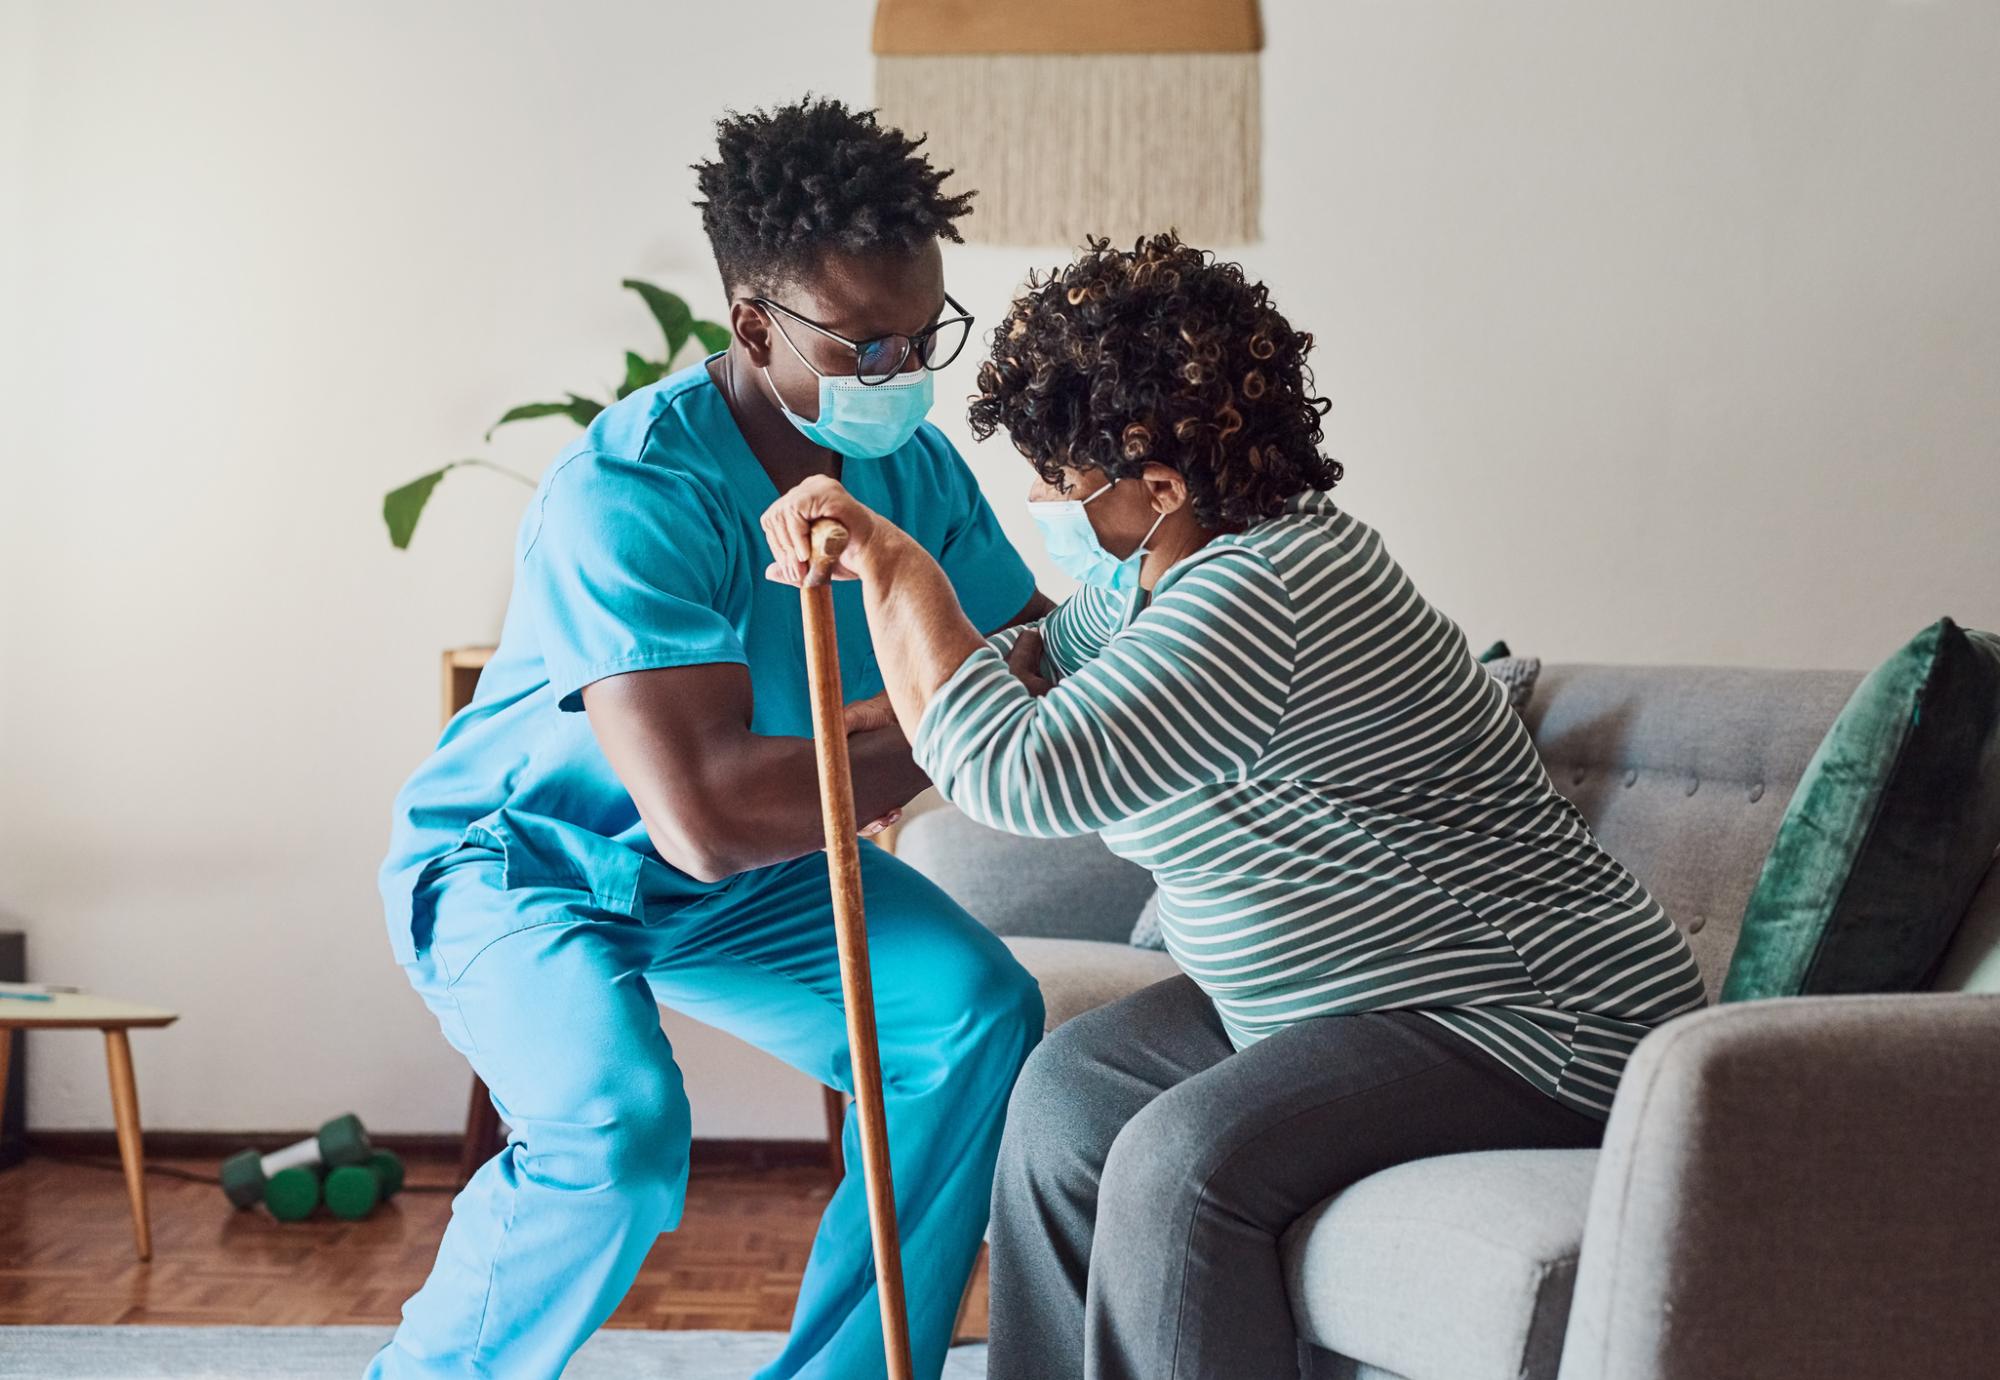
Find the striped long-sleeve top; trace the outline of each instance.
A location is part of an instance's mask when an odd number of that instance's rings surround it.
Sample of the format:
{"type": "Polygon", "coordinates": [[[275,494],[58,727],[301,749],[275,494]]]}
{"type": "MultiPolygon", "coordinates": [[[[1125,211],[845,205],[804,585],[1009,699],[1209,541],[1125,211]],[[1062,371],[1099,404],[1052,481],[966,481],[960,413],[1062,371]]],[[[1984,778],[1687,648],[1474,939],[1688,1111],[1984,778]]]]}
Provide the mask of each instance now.
{"type": "Polygon", "coordinates": [[[1689,946],[1646,890],[1595,842],[1577,811],[1555,791],[1503,689],[1472,659],[1461,632],[1419,594],[1372,530],[1315,492],[1243,534],[1222,536],[1171,568],[1148,599],[1084,589],[1042,621],[1049,693],[1034,698],[1002,659],[1013,631],[971,655],[929,703],[919,729],[916,754],[945,797],[977,820],[1024,836],[1100,832],[1112,851],[1151,870],[1160,887],[1159,923],[1169,952],[1211,998],[1238,1048],[1305,1018],[1389,1009],[1417,1010],[1482,1048],[1545,1092],[1589,1115],[1605,1116],[1628,1053],[1651,1027],[1703,1004],[1703,989],[1689,946]]]}

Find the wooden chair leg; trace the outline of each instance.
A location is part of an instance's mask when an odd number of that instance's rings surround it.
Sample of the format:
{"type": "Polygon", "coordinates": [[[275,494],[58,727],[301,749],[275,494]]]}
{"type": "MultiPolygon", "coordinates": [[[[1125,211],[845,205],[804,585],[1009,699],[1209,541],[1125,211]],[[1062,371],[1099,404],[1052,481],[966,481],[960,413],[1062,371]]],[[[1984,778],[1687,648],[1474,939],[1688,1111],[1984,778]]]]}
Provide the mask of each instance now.
{"type": "Polygon", "coordinates": [[[475,1075],[472,1082],[458,1171],[458,1182],[461,1187],[467,1183],[477,1169],[498,1150],[501,1140],[499,1114],[483,1081],[475,1075]]]}
{"type": "Polygon", "coordinates": [[[983,1265],[986,1259],[986,1248],[983,1244],[973,1270],[969,1275],[959,1303],[951,1333],[951,1343],[955,1345],[964,1338],[967,1317],[971,1309],[974,1298],[984,1278],[983,1265]]]}
{"type": "MultiPolygon", "coordinates": [[[[0,1135],[6,1131],[5,1120],[14,1035],[14,1027],[0,1027],[0,1135]]],[[[25,1134],[25,1126],[22,1130],[25,1134]]]]}
{"type": "Polygon", "coordinates": [[[823,1087],[823,1106],[827,1136],[829,1173],[834,1186],[838,1187],[845,1174],[842,1136],[848,1108],[848,1097],[834,1087],[823,1087]]]}
{"type": "Polygon", "coordinates": [[[144,1164],[136,1084],[127,1033],[123,1028],[105,1029],[108,1068],[116,1131],[129,1197],[138,1255],[141,1262],[150,1260],[152,1252],[144,1176],[144,1164]]]}

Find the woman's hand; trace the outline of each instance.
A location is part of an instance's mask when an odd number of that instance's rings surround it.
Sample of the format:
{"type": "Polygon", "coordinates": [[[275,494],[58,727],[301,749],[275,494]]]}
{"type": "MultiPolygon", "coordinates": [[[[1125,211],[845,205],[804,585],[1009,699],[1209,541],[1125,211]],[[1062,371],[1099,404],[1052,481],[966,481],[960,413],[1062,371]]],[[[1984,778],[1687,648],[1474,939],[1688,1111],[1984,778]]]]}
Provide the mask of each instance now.
{"type": "Polygon", "coordinates": [[[838,579],[862,579],[870,552],[881,543],[885,532],[895,533],[895,527],[859,502],[837,481],[825,476],[812,476],[782,495],[762,516],[761,523],[775,559],[766,577],[794,585],[803,585],[811,565],[811,525],[816,519],[829,518],[839,521],[848,531],[849,541],[831,573],[838,579]]]}
{"type": "Polygon", "coordinates": [[[1030,627],[1020,633],[1006,659],[1008,668],[1033,696],[1039,697],[1048,693],[1053,687],[1053,683],[1042,675],[1040,669],[1044,652],[1044,640],[1039,628],[1030,627]]]}

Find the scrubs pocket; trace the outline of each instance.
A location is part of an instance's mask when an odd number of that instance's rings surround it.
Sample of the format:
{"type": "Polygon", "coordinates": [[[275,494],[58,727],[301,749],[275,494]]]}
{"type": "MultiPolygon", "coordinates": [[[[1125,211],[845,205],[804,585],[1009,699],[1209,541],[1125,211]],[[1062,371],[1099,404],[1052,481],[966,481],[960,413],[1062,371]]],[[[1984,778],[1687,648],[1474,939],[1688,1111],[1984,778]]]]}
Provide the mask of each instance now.
{"type": "Polygon", "coordinates": [[[502,886],[509,891],[531,888],[551,888],[587,893],[594,907],[626,918],[643,919],[639,881],[646,857],[623,844],[559,820],[501,809],[466,828],[465,843],[490,848],[502,858],[502,886]]]}

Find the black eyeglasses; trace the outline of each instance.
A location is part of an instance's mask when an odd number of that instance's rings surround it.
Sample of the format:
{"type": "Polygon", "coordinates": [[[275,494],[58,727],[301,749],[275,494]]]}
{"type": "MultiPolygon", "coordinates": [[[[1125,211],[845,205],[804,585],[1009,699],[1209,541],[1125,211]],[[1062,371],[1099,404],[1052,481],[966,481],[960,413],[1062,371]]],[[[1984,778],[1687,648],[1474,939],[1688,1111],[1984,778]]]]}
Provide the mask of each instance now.
{"type": "Polygon", "coordinates": [[[944,303],[958,315],[946,317],[914,335],[892,333],[857,342],[765,297],[752,297],[744,299],[770,312],[778,313],[854,350],[856,378],[865,385],[874,386],[886,383],[904,370],[913,353],[925,369],[936,371],[947,366],[959,355],[968,339],[973,317],[947,293],[944,303]]]}

